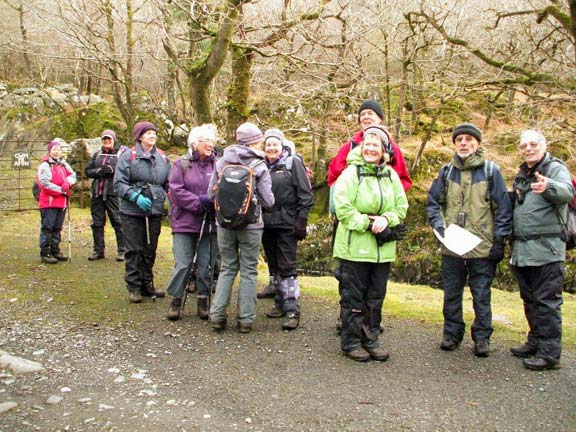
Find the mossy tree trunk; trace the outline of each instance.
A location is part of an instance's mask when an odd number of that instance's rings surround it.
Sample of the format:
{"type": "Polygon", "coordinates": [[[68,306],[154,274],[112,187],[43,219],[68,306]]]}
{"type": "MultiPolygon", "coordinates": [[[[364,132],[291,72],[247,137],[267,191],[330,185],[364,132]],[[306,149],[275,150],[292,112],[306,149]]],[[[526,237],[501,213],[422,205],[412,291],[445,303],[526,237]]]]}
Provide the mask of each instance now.
{"type": "Polygon", "coordinates": [[[186,73],[189,80],[189,96],[192,109],[192,116],[195,124],[209,123],[213,121],[210,100],[210,85],[220,70],[225,60],[232,37],[238,18],[239,9],[246,0],[227,0],[225,7],[224,17],[218,30],[213,39],[212,44],[207,54],[205,54],[201,60],[191,59],[186,68],[186,73]]]}
{"type": "Polygon", "coordinates": [[[106,40],[110,54],[107,62],[107,67],[112,79],[112,89],[113,97],[119,111],[127,125],[129,131],[131,130],[134,123],[134,111],[132,99],[133,87],[133,57],[135,42],[133,31],[133,27],[134,11],[132,5],[132,0],[125,0],[126,8],[125,36],[126,40],[126,58],[125,62],[120,62],[118,58],[115,34],[115,20],[113,14],[113,6],[111,0],[105,0],[102,5],[104,14],[106,18],[107,29],[106,40]]]}
{"type": "Polygon", "coordinates": [[[254,57],[254,53],[251,49],[233,46],[231,50],[232,60],[232,81],[228,91],[228,99],[227,110],[228,114],[227,131],[227,143],[233,142],[235,129],[248,118],[250,109],[248,103],[250,92],[251,69],[254,57]]]}

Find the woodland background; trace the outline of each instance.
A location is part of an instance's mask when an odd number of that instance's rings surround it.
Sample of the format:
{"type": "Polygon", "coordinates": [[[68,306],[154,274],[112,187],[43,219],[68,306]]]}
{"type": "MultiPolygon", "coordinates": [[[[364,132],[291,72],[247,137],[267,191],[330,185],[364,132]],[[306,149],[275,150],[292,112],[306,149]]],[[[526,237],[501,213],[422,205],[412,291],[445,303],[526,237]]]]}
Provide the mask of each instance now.
{"type": "MultiPolygon", "coordinates": [[[[573,142],[576,131],[576,0],[445,1],[353,0],[312,1],[292,0],[243,1],[239,0],[1,0],[0,75],[4,88],[0,97],[0,152],[9,150],[11,139],[46,141],[57,135],[67,141],[98,136],[103,128],[114,128],[124,142],[129,143],[133,123],[144,118],[161,124],[160,146],[175,155],[183,152],[187,128],[201,123],[215,122],[225,143],[232,143],[235,126],[246,120],[257,122],[263,128],[280,127],[295,143],[313,170],[316,201],[309,240],[301,252],[303,266],[314,273],[330,270],[325,178],[327,164],[339,146],[357,130],[357,109],[363,98],[377,98],[385,109],[385,123],[403,150],[416,186],[409,192],[411,237],[400,246],[402,259],[395,265],[396,277],[407,282],[439,285],[438,255],[426,221],[423,204],[428,186],[443,162],[451,157],[450,131],[458,122],[471,121],[483,129],[486,152],[500,164],[510,184],[519,162],[517,151],[518,133],[527,126],[541,129],[548,139],[551,153],[566,160],[575,173],[573,142]],[[30,88],[48,97],[50,103],[6,103],[12,91],[30,88]],[[74,88],[74,97],[64,100],[56,99],[48,89],[64,85],[74,88]]],[[[567,290],[575,290],[573,257],[568,264],[567,290]]],[[[510,289],[514,284],[504,267],[497,283],[510,289]]]]}

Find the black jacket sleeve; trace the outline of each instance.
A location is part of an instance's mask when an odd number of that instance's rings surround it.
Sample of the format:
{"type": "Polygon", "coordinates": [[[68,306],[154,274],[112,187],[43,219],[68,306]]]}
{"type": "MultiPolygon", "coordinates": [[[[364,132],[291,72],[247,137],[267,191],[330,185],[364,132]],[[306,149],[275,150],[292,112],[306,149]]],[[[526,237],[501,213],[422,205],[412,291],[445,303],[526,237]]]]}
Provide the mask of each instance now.
{"type": "Polygon", "coordinates": [[[297,219],[306,220],[313,204],[313,195],[309,178],[308,178],[304,164],[299,157],[293,157],[292,173],[296,191],[297,199],[297,219]]]}
{"type": "Polygon", "coordinates": [[[443,166],[440,170],[438,177],[433,182],[428,192],[426,203],[426,210],[428,217],[429,223],[432,228],[437,230],[444,227],[444,221],[442,213],[442,209],[441,198],[444,193],[445,185],[445,172],[448,166],[443,166]]]}

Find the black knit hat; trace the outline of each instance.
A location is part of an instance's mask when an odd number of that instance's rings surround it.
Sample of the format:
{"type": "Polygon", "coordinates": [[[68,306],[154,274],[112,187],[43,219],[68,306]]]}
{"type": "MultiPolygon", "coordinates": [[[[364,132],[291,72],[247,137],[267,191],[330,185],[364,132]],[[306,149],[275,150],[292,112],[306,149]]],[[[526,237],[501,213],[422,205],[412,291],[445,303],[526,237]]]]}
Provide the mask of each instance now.
{"type": "Polygon", "coordinates": [[[358,111],[358,121],[360,121],[360,114],[363,110],[368,109],[369,109],[373,111],[379,116],[381,120],[384,120],[384,114],[382,108],[379,103],[373,100],[368,99],[368,100],[363,101],[358,111]]]}
{"type": "Polygon", "coordinates": [[[457,136],[462,134],[466,134],[470,135],[474,137],[480,142],[482,141],[482,133],[480,129],[474,125],[470,123],[463,123],[454,128],[452,135],[452,140],[454,144],[457,136]]]}

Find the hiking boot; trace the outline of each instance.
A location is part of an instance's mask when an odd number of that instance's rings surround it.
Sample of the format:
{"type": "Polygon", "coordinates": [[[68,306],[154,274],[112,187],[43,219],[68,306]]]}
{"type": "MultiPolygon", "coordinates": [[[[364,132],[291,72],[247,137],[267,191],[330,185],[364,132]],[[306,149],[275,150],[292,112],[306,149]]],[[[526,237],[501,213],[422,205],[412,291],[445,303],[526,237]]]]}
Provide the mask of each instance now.
{"type": "Polygon", "coordinates": [[[276,294],[277,286],[271,282],[266,286],[264,290],[256,294],[258,299],[274,298],[276,294]]]}
{"type": "Polygon", "coordinates": [[[210,323],[213,330],[217,332],[225,330],[226,326],[226,320],[216,321],[214,321],[210,320],[210,323]]]}
{"type": "Polygon", "coordinates": [[[139,291],[130,291],[129,294],[129,302],[132,303],[141,303],[142,301],[142,297],[139,291]]]}
{"type": "Polygon", "coordinates": [[[209,316],[208,299],[207,297],[198,297],[197,300],[197,313],[198,317],[202,320],[208,320],[209,316]]]}
{"type": "Polygon", "coordinates": [[[456,339],[449,335],[444,335],[443,339],[441,343],[440,348],[445,351],[452,351],[456,349],[460,345],[460,341],[456,340],[456,339]]]}
{"type": "Polygon", "coordinates": [[[299,323],[299,316],[297,316],[293,313],[289,313],[291,314],[288,314],[286,318],[287,318],[282,324],[282,328],[283,330],[287,330],[289,331],[294,330],[298,327],[299,323]]]}
{"type": "Polygon", "coordinates": [[[105,258],[104,253],[102,252],[93,251],[91,255],[88,258],[89,261],[93,261],[103,259],[105,258]]]}
{"type": "Polygon", "coordinates": [[[372,349],[368,349],[366,350],[369,354],[370,358],[377,361],[387,361],[389,358],[389,353],[382,348],[376,348],[372,349]]]}
{"type": "Polygon", "coordinates": [[[117,258],[116,256],[116,261],[119,262],[125,262],[125,254],[123,253],[118,253],[117,258]]]}
{"type": "Polygon", "coordinates": [[[51,255],[42,255],[41,257],[41,261],[42,263],[51,264],[56,264],[58,263],[58,259],[57,259],[51,255]]]}
{"type": "Polygon", "coordinates": [[[266,315],[269,318],[280,318],[285,316],[285,313],[282,308],[276,304],[275,304],[271,310],[269,311],[271,312],[267,312],[266,315]]]}
{"type": "Polygon", "coordinates": [[[526,343],[521,346],[518,347],[514,347],[510,349],[511,354],[516,357],[527,358],[532,356],[536,354],[537,350],[534,346],[530,345],[526,343]]]}
{"type": "Polygon", "coordinates": [[[181,317],[181,313],[182,299],[180,298],[173,298],[167,315],[167,319],[171,321],[176,321],[180,319],[181,317]]]}
{"type": "Polygon", "coordinates": [[[154,297],[161,298],[165,297],[165,292],[156,289],[153,285],[149,285],[145,284],[142,288],[141,291],[141,295],[145,297],[154,297]]]}
{"type": "Polygon", "coordinates": [[[527,358],[523,360],[523,364],[527,369],[537,371],[550,370],[555,369],[559,369],[560,367],[559,363],[550,361],[539,357],[533,357],[531,358],[527,358]]]}
{"type": "Polygon", "coordinates": [[[359,348],[351,351],[345,351],[343,352],[345,356],[355,361],[360,362],[365,362],[369,360],[370,358],[370,354],[363,348],[359,348]]]}
{"type": "Polygon", "coordinates": [[[68,261],[69,259],[69,257],[65,256],[60,252],[57,252],[52,254],[52,256],[58,260],[56,261],[68,261]]]}
{"type": "Polygon", "coordinates": [[[238,322],[237,325],[238,332],[243,334],[250,333],[252,330],[252,324],[250,323],[244,323],[238,322]]]}
{"type": "Polygon", "coordinates": [[[484,340],[479,340],[474,342],[474,354],[477,358],[478,357],[484,358],[489,356],[489,341],[486,339],[482,339],[484,340]]]}

